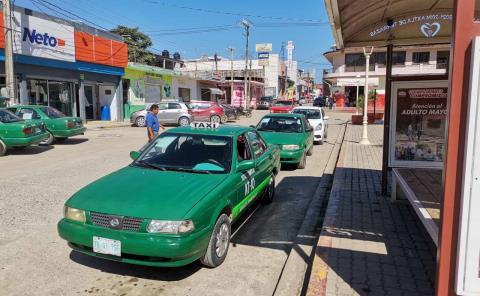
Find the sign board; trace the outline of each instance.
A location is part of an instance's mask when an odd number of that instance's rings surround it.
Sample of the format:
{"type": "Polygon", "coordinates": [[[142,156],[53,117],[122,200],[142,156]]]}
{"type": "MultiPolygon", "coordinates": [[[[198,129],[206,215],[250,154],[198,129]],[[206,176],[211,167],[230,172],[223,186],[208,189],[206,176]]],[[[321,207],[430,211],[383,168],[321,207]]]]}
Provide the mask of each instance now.
{"type": "Polygon", "coordinates": [[[447,105],[448,81],[406,81],[392,83],[392,95],[389,162],[390,167],[429,168],[442,168],[443,164],[445,149],[445,137],[447,122],[447,105]]]}
{"type": "Polygon", "coordinates": [[[258,52],[258,64],[261,66],[265,66],[269,65],[269,52],[258,52]]]}
{"type": "Polygon", "coordinates": [[[480,119],[478,115],[480,111],[480,37],[476,37],[473,44],[470,81],[469,94],[468,103],[469,101],[468,114],[466,119],[467,125],[465,133],[466,137],[464,156],[464,161],[463,186],[460,213],[460,229],[458,237],[458,248],[456,278],[456,294],[461,295],[480,295],[480,237],[479,233],[480,225],[480,156],[478,152],[480,148],[480,119]]]}
{"type": "Polygon", "coordinates": [[[271,52],[273,48],[272,43],[266,43],[262,44],[256,44],[256,52],[271,52]]]}
{"type": "MultiPolygon", "coordinates": [[[[336,86],[364,86],[365,84],[365,77],[361,78],[357,78],[359,79],[353,78],[338,78],[336,84],[336,86]]],[[[369,86],[374,87],[378,87],[379,85],[379,79],[375,77],[371,77],[373,78],[369,78],[368,82],[369,86]]]]}
{"type": "Polygon", "coordinates": [[[70,25],[59,23],[55,21],[24,14],[24,12],[14,11],[12,23],[13,29],[13,37],[14,41],[13,48],[14,53],[19,54],[38,57],[58,60],[71,62],[75,62],[74,28],[70,25]]]}

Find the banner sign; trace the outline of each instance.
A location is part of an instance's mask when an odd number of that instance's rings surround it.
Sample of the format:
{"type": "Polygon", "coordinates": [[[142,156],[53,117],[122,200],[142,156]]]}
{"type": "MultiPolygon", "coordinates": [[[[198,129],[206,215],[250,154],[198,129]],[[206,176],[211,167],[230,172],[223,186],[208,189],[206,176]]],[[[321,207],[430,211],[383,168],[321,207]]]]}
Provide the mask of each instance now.
{"type": "Polygon", "coordinates": [[[262,44],[256,44],[256,52],[271,52],[273,48],[272,43],[266,43],[262,44]]]}
{"type": "Polygon", "coordinates": [[[448,91],[447,82],[431,81],[425,82],[402,82],[394,83],[392,88],[393,92],[392,116],[391,121],[390,156],[390,167],[418,167],[422,168],[437,167],[443,167],[447,111],[447,97],[448,91]]]}
{"type": "Polygon", "coordinates": [[[13,30],[13,37],[14,41],[13,48],[14,53],[19,54],[38,57],[64,61],[75,62],[74,27],[64,24],[25,14],[22,12],[14,11],[12,24],[13,30]]]}

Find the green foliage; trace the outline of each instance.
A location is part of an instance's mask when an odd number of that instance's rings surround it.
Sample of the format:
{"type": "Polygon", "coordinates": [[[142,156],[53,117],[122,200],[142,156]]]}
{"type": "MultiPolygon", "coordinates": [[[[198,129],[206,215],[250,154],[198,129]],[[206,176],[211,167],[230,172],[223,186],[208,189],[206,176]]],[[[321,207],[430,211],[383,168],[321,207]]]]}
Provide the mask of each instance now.
{"type": "Polygon", "coordinates": [[[155,56],[147,49],[152,46],[152,42],[151,38],[147,35],[140,31],[138,27],[132,28],[120,25],[110,31],[123,37],[126,44],[128,44],[129,57],[129,61],[137,62],[142,64],[153,65],[155,60],[155,56]]]}

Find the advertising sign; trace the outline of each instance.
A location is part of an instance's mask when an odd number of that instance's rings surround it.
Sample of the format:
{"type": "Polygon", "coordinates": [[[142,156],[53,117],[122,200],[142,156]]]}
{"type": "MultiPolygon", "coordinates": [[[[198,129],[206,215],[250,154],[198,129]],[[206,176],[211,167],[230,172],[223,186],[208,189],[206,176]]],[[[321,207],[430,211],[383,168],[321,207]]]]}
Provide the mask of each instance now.
{"type": "Polygon", "coordinates": [[[396,167],[441,168],[443,164],[445,149],[445,139],[447,112],[447,99],[448,89],[446,81],[423,81],[419,82],[397,82],[392,85],[392,98],[390,148],[389,162],[391,167],[396,167]]]}
{"type": "Polygon", "coordinates": [[[262,44],[256,44],[256,52],[271,52],[273,47],[271,43],[266,43],[262,44]]]}
{"type": "Polygon", "coordinates": [[[54,21],[27,15],[22,12],[14,11],[12,24],[13,28],[14,41],[13,48],[14,53],[18,54],[45,58],[73,62],[75,61],[74,27],[54,21]]]}
{"type": "Polygon", "coordinates": [[[476,37],[473,46],[468,103],[469,102],[467,117],[462,120],[466,120],[465,142],[464,159],[463,186],[460,211],[460,228],[458,236],[458,248],[456,278],[456,295],[480,295],[480,237],[479,233],[480,225],[480,156],[478,152],[480,148],[480,119],[478,115],[480,111],[480,37],[476,37]]]}
{"type": "Polygon", "coordinates": [[[268,66],[269,64],[269,52],[259,52],[258,55],[258,62],[259,66],[268,66]]]}

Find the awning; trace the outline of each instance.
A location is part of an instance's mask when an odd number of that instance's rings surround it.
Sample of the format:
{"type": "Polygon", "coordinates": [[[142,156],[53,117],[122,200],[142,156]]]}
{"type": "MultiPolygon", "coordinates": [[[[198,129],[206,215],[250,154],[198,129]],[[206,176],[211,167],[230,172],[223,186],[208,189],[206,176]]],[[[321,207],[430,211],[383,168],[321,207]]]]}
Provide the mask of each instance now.
{"type": "Polygon", "coordinates": [[[216,95],[223,95],[224,93],[223,91],[217,88],[209,88],[209,89],[211,93],[211,94],[216,95]]]}
{"type": "Polygon", "coordinates": [[[451,39],[452,26],[453,0],[397,0],[393,1],[377,0],[364,0],[360,1],[342,0],[325,0],[328,15],[336,42],[336,48],[342,48],[368,46],[383,46],[387,44],[404,45],[450,43],[451,39]]]}

